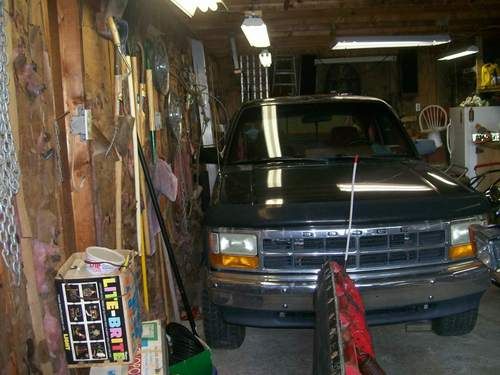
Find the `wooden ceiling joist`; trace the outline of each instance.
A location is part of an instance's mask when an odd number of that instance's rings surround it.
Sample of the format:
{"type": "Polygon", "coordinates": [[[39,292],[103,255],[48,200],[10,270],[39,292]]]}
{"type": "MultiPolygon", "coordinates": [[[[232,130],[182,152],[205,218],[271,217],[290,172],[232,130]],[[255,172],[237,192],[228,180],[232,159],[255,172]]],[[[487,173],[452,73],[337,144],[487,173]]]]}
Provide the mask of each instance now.
{"type": "Polygon", "coordinates": [[[225,2],[231,12],[242,12],[247,10],[254,9],[265,11],[278,11],[298,9],[308,9],[321,10],[334,8],[338,9],[369,8],[392,7],[396,6],[407,5],[426,6],[438,8],[450,8],[461,7],[470,9],[473,8],[479,8],[495,4],[495,0],[459,0],[455,1],[445,0],[433,0],[421,1],[417,0],[409,1],[387,0],[291,0],[287,1],[281,0],[257,0],[253,1],[245,0],[229,0],[225,2]]]}
{"type": "Polygon", "coordinates": [[[424,1],[374,0],[228,0],[224,2],[228,9],[215,12],[197,13],[189,22],[191,28],[205,44],[210,53],[217,56],[228,56],[230,52],[228,39],[230,35],[236,35],[238,47],[241,53],[255,53],[256,49],[251,49],[242,35],[240,27],[245,11],[253,9],[263,11],[263,18],[268,26],[272,53],[286,50],[295,53],[327,53],[335,35],[392,35],[450,33],[453,40],[462,39],[481,34],[486,30],[500,30],[500,0],[430,0],[424,1]]]}

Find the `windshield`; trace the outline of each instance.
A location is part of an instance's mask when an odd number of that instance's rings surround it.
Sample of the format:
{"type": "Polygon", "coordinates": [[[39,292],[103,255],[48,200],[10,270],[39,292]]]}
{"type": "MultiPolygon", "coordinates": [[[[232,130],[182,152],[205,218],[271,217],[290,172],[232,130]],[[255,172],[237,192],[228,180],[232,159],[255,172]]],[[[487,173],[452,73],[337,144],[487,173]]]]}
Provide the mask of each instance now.
{"type": "Polygon", "coordinates": [[[279,160],[324,159],[357,155],[364,156],[379,156],[392,157],[400,156],[415,157],[414,153],[404,132],[393,113],[383,103],[373,102],[321,102],[314,103],[273,104],[247,108],[241,114],[234,130],[228,158],[228,163],[237,163],[279,160]]]}

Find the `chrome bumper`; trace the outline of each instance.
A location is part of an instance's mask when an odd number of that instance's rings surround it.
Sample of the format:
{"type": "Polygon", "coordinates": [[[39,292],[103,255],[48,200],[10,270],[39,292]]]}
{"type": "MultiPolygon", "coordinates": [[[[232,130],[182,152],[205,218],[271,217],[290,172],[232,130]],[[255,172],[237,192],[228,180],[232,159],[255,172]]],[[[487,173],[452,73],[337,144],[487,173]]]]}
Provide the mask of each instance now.
{"type": "MultiPolygon", "coordinates": [[[[414,305],[424,305],[480,294],[486,290],[489,285],[488,271],[481,262],[474,260],[459,263],[392,270],[388,271],[374,271],[354,273],[349,274],[360,290],[367,311],[385,310],[414,305]]],[[[209,295],[213,303],[225,307],[251,310],[288,312],[313,312],[313,293],[316,286],[317,274],[264,274],[236,272],[225,272],[212,270],[207,273],[207,284],[209,295]]]]}

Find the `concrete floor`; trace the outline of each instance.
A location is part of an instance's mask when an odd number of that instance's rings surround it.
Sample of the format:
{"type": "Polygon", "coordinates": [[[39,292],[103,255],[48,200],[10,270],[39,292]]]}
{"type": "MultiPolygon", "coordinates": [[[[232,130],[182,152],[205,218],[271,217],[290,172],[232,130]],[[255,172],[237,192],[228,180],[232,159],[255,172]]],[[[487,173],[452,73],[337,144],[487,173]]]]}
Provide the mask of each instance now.
{"type": "MultiPolygon", "coordinates": [[[[471,334],[460,337],[439,337],[431,332],[428,324],[420,325],[398,325],[373,327],[371,331],[378,361],[388,374],[426,374],[430,375],[451,374],[457,375],[466,374],[500,374],[500,357],[499,353],[500,341],[500,288],[492,287],[484,296],[480,308],[479,319],[475,329],[471,334]]],[[[312,330],[264,329],[248,328],[245,343],[237,350],[213,350],[214,361],[220,375],[253,375],[268,374],[277,375],[312,374],[312,330]]]]}

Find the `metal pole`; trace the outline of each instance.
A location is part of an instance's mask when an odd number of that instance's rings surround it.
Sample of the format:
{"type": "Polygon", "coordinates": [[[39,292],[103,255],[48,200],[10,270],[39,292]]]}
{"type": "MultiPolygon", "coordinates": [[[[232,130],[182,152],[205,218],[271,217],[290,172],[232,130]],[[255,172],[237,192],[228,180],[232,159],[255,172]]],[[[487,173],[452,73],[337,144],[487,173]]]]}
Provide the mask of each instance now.
{"type": "Polygon", "coordinates": [[[245,59],[246,61],[246,80],[247,88],[246,86],[247,92],[247,100],[250,100],[250,78],[249,61],[249,56],[247,55],[245,59]]]}
{"type": "Polygon", "coordinates": [[[234,69],[235,72],[237,72],[241,70],[241,59],[240,57],[240,62],[238,65],[238,56],[235,38],[236,37],[232,36],[228,39],[230,39],[230,43],[232,54],[234,69]]]}
{"type": "Polygon", "coordinates": [[[268,69],[266,66],[265,71],[265,84],[266,88],[265,86],[266,92],[266,98],[269,98],[269,82],[268,69]]]}
{"type": "Polygon", "coordinates": [[[256,78],[256,74],[255,59],[255,55],[252,55],[252,66],[253,90],[253,98],[256,99],[257,99],[256,78]]]}
{"type": "Polygon", "coordinates": [[[239,57],[240,65],[240,76],[241,94],[241,101],[242,103],[245,101],[244,96],[245,96],[244,89],[244,73],[242,68],[243,60],[242,56],[239,57]]]}
{"type": "Polygon", "coordinates": [[[259,93],[259,98],[262,99],[263,97],[263,88],[262,75],[262,71],[263,67],[262,67],[259,62],[259,88],[260,86],[259,93]]]}

